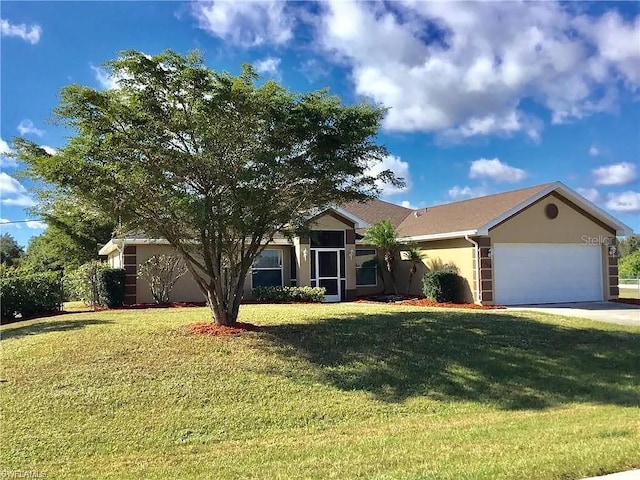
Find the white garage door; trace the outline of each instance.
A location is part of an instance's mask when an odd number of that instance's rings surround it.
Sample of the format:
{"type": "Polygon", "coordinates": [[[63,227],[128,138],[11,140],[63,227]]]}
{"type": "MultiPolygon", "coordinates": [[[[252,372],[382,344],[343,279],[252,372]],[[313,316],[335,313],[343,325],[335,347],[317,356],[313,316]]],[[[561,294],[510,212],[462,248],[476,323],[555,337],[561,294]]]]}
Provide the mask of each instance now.
{"type": "Polygon", "coordinates": [[[603,301],[601,247],[570,244],[495,244],[492,249],[492,254],[494,273],[494,294],[496,304],[507,305],[585,301],[603,301]]]}

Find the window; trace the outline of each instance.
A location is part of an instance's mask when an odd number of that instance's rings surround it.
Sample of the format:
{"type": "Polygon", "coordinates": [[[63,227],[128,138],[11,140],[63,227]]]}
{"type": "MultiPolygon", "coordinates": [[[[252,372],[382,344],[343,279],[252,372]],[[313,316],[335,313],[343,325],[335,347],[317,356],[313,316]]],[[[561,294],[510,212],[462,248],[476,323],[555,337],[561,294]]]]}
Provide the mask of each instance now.
{"type": "Polygon", "coordinates": [[[277,249],[269,249],[263,251],[255,260],[252,269],[252,288],[264,286],[282,286],[282,251],[277,249]]]}
{"type": "Polygon", "coordinates": [[[356,267],[356,286],[377,286],[377,265],[372,265],[370,266],[362,266],[356,267]]]}
{"type": "Polygon", "coordinates": [[[356,257],[360,257],[357,262],[356,269],[356,286],[377,286],[377,264],[370,261],[376,258],[376,249],[356,249],[356,257]]]}
{"type": "Polygon", "coordinates": [[[310,246],[313,248],[345,248],[345,232],[343,231],[317,230],[319,231],[312,231],[310,237],[310,246]]]}

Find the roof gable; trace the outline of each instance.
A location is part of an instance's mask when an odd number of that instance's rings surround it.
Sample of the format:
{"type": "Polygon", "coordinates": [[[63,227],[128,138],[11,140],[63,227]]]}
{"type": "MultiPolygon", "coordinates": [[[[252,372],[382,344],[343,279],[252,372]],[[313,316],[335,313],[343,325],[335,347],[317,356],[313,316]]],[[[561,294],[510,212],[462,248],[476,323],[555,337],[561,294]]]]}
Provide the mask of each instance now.
{"type": "Polygon", "coordinates": [[[374,223],[389,219],[401,238],[429,237],[434,238],[449,238],[454,236],[475,235],[487,235],[490,229],[507,220],[537,200],[555,191],[572,202],[594,220],[610,226],[619,235],[627,235],[633,233],[630,228],[560,182],[553,182],[496,194],[414,210],[403,207],[376,199],[363,203],[351,202],[341,206],[369,223],[374,223]]]}

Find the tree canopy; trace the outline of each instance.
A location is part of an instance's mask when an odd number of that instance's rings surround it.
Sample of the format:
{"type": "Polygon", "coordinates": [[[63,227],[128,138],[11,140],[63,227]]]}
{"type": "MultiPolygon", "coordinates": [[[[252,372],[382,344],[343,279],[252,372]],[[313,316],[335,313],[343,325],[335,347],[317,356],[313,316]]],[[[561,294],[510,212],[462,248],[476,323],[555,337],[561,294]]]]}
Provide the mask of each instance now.
{"type": "Polygon", "coordinates": [[[17,265],[24,254],[22,247],[17,243],[13,236],[7,233],[0,235],[0,263],[4,264],[9,267],[17,265]]]}
{"type": "Polygon", "coordinates": [[[101,91],[75,84],[61,90],[61,101],[54,113],[58,121],[75,131],[65,146],[52,156],[38,146],[23,139],[13,141],[18,157],[27,163],[31,176],[55,186],[60,192],[81,199],[110,218],[119,218],[123,227],[145,232],[149,237],[164,238],[184,257],[187,267],[204,294],[218,323],[231,324],[236,320],[245,277],[256,257],[276,233],[298,229],[320,208],[350,200],[363,200],[378,194],[380,182],[403,183],[388,170],[374,176],[367,172],[386,155],[385,148],[374,141],[385,109],[366,102],[346,106],[325,90],[295,94],[273,81],[261,82],[251,66],[244,66],[238,76],[209,69],[197,51],[183,56],[169,50],[155,57],[129,50],[107,64],[120,88],[101,91]]]}
{"type": "Polygon", "coordinates": [[[115,221],[78,199],[57,195],[45,188],[37,192],[40,200],[37,206],[33,208],[31,213],[43,219],[47,224],[46,230],[41,234],[32,238],[28,245],[24,261],[25,265],[34,270],[41,271],[67,269],[74,269],[85,263],[98,258],[98,251],[100,247],[109,241],[116,226],[115,221]]]}

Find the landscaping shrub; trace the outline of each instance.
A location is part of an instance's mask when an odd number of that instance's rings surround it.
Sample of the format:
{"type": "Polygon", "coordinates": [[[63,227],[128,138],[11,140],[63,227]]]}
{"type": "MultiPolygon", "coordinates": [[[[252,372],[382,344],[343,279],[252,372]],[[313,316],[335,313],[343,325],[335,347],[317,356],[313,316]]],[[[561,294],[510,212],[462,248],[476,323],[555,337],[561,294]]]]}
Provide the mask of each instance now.
{"type": "Polygon", "coordinates": [[[125,273],[124,269],[107,268],[109,269],[104,269],[99,272],[98,287],[98,296],[100,305],[110,308],[123,306],[124,302],[125,296],[125,273]]]}
{"type": "Polygon", "coordinates": [[[23,317],[27,317],[59,311],[63,300],[62,284],[60,274],[52,272],[23,275],[0,278],[0,314],[3,321],[15,319],[19,315],[23,317]]]}
{"type": "Polygon", "coordinates": [[[138,278],[143,278],[148,282],[152,295],[156,303],[169,303],[171,292],[178,280],[188,272],[185,262],[179,257],[167,255],[153,255],[144,262],[139,265],[138,278]]]}
{"type": "Polygon", "coordinates": [[[263,302],[271,302],[275,303],[280,302],[294,301],[303,302],[320,302],[324,299],[325,288],[321,287],[308,287],[272,286],[266,286],[264,287],[257,287],[253,289],[253,295],[256,300],[263,302]]]}
{"type": "Polygon", "coordinates": [[[454,270],[434,270],[426,273],[423,278],[423,292],[428,299],[439,302],[461,303],[463,295],[462,289],[463,279],[454,270]]]}
{"type": "Polygon", "coordinates": [[[124,303],[125,289],[125,273],[123,269],[112,269],[105,263],[95,261],[91,261],[81,266],[77,269],[65,275],[63,282],[66,298],[81,300],[86,304],[94,307],[101,306],[110,308],[120,306],[124,303]]]}

